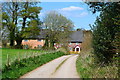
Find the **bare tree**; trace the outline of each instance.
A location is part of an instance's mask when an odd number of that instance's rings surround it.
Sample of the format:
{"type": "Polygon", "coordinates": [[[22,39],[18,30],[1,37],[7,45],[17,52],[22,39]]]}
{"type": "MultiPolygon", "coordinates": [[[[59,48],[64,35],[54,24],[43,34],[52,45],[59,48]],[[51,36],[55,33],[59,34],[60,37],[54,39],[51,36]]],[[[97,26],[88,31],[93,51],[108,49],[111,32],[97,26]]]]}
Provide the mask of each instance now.
{"type": "MultiPolygon", "coordinates": [[[[52,12],[47,13],[43,20],[44,25],[45,29],[48,29],[49,33],[48,31],[48,36],[47,36],[50,41],[49,40],[50,46],[51,47],[53,47],[55,42],[63,44],[64,44],[68,43],[66,41],[68,40],[70,32],[73,28],[74,26],[72,21],[66,18],[66,17],[55,11],[50,11],[52,12]]],[[[47,40],[46,42],[48,43],[47,40]]]]}

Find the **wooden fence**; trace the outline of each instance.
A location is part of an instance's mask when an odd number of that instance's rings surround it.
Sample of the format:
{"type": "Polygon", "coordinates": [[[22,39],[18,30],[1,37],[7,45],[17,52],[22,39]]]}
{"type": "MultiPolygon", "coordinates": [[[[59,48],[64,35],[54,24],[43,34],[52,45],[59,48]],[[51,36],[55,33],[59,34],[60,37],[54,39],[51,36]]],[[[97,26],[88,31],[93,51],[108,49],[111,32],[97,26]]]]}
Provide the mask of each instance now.
{"type": "Polygon", "coordinates": [[[6,66],[12,65],[10,64],[16,60],[21,61],[19,60],[26,59],[32,57],[41,56],[39,55],[45,54],[54,53],[58,51],[51,51],[49,52],[41,52],[43,53],[37,52],[33,52],[30,54],[29,55],[26,53],[22,56],[20,56],[20,52],[18,52],[18,55],[13,59],[10,58],[9,54],[7,54],[7,59],[6,66]]]}

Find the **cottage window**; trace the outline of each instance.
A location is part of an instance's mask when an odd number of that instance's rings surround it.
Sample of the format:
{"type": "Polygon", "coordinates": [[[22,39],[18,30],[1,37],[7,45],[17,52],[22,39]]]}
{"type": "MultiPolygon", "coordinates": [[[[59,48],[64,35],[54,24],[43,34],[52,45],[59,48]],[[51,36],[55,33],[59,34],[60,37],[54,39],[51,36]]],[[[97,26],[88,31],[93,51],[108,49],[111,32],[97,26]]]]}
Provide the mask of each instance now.
{"type": "Polygon", "coordinates": [[[69,50],[72,51],[72,47],[69,47],[69,50]]]}
{"type": "Polygon", "coordinates": [[[43,45],[38,45],[38,48],[41,48],[42,46],[43,45]]]}
{"type": "Polygon", "coordinates": [[[40,42],[42,40],[37,40],[40,42]]]}
{"type": "Polygon", "coordinates": [[[22,46],[25,48],[23,49],[28,49],[30,47],[27,45],[22,46]]]}
{"type": "Polygon", "coordinates": [[[26,42],[29,40],[24,40],[26,42]]]}
{"type": "Polygon", "coordinates": [[[77,46],[79,43],[76,43],[77,46]]]}
{"type": "Polygon", "coordinates": [[[56,43],[53,44],[56,45],[56,43]]]}

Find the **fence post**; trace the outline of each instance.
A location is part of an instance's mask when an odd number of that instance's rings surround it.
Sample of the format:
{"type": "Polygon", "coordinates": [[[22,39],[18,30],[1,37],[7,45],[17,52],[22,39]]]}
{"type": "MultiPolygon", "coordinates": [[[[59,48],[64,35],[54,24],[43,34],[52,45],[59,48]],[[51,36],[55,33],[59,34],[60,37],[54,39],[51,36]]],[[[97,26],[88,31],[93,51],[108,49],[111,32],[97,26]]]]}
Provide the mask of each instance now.
{"type": "Polygon", "coordinates": [[[26,53],[24,53],[24,59],[26,59],[26,53]]]}
{"type": "Polygon", "coordinates": [[[10,64],[9,54],[7,54],[7,64],[5,65],[9,66],[10,64]]]}
{"type": "Polygon", "coordinates": [[[39,56],[39,52],[37,52],[37,56],[39,56]]]}
{"type": "Polygon", "coordinates": [[[38,57],[38,53],[37,51],[37,55],[38,57]]]}
{"type": "Polygon", "coordinates": [[[14,60],[14,61],[18,59],[17,58],[15,55],[14,60]]]}
{"type": "Polygon", "coordinates": [[[33,53],[32,51],[30,54],[30,57],[32,57],[33,53]]]}
{"type": "Polygon", "coordinates": [[[20,61],[20,52],[18,52],[18,61],[20,61]]]}
{"type": "Polygon", "coordinates": [[[32,57],[34,58],[34,53],[33,51],[32,57]]]}

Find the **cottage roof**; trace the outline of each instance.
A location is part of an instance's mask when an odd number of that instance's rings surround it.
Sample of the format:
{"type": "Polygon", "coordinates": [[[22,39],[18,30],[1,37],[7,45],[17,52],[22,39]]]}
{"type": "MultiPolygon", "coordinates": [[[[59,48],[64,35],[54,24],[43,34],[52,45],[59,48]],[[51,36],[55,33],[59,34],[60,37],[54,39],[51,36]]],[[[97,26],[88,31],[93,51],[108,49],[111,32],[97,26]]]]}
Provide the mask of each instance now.
{"type": "MultiPolygon", "coordinates": [[[[72,43],[77,42],[79,43],[83,41],[83,31],[81,30],[79,31],[75,31],[71,32],[69,40],[69,42],[74,42],[72,43]]],[[[51,34],[48,34],[48,30],[44,29],[43,29],[41,30],[40,31],[40,32],[38,36],[33,36],[35,37],[32,36],[28,38],[30,39],[45,39],[47,34],[49,35],[51,34]]]]}
{"type": "Polygon", "coordinates": [[[48,31],[47,29],[41,29],[39,33],[39,35],[34,36],[30,36],[26,39],[45,39],[48,31]]]}
{"type": "Polygon", "coordinates": [[[80,31],[76,31],[72,32],[70,36],[70,40],[68,41],[73,42],[83,42],[83,31],[81,29],[80,31]]]}

